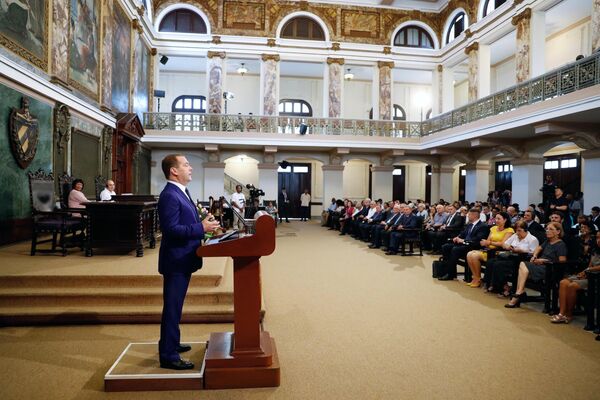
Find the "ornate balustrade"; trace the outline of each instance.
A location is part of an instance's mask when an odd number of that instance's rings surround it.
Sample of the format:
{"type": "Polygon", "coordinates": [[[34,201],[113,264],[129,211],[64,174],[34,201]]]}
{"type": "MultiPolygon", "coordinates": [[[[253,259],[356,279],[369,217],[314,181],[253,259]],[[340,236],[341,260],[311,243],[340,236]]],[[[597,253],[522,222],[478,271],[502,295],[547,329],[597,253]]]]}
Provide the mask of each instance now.
{"type": "Polygon", "coordinates": [[[537,103],[595,85],[600,84],[600,52],[564,66],[537,77],[422,122],[330,118],[270,116],[214,114],[194,113],[144,113],[144,125],[146,129],[185,131],[254,132],[262,133],[367,136],[400,138],[425,136],[495,115],[502,114],[524,106],[537,103]]]}

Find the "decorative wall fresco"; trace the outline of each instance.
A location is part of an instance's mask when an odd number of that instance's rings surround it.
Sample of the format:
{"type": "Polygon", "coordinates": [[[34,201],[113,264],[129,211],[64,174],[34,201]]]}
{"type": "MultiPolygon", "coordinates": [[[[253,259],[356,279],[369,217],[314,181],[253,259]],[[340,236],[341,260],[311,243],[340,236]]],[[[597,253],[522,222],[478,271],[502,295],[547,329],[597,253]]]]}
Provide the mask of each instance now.
{"type": "Polygon", "coordinates": [[[100,44],[99,36],[100,6],[100,0],[71,0],[70,5],[70,27],[69,32],[70,36],[69,59],[69,84],[78,90],[88,95],[93,99],[98,100],[99,90],[99,62],[100,58],[99,54],[100,44]]]}
{"type": "Polygon", "coordinates": [[[53,77],[66,84],[68,77],[68,65],[69,37],[65,33],[69,31],[69,18],[70,0],[54,0],[52,11],[52,24],[51,71],[53,77]]]}
{"type": "Polygon", "coordinates": [[[224,28],[257,30],[264,30],[265,18],[265,3],[249,2],[225,1],[223,6],[224,10],[224,28]]]}
{"type": "Polygon", "coordinates": [[[378,38],[380,35],[380,14],[377,12],[371,12],[348,10],[342,10],[341,16],[342,26],[342,35],[347,37],[364,38],[378,38]]]}
{"type": "Polygon", "coordinates": [[[0,44],[17,54],[32,64],[46,71],[48,66],[48,36],[49,6],[50,2],[46,0],[0,0],[0,44]]]}
{"type": "Polygon", "coordinates": [[[139,36],[136,41],[134,56],[134,86],[132,104],[132,111],[137,114],[143,121],[143,113],[148,111],[149,97],[149,72],[150,52],[141,38],[139,36]]]}
{"type": "Polygon", "coordinates": [[[118,3],[118,1],[114,1],[113,8],[113,19],[112,23],[113,31],[112,64],[111,95],[111,104],[113,109],[119,112],[127,112],[129,109],[130,68],[131,60],[130,48],[131,40],[131,24],[127,16],[118,3]]]}

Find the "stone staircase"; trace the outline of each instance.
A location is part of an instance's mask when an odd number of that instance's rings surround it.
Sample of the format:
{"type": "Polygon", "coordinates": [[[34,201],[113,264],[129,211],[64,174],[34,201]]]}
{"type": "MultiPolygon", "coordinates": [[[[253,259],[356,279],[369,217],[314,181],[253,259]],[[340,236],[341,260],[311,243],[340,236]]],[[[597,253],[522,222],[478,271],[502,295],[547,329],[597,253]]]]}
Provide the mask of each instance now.
{"type": "MultiPolygon", "coordinates": [[[[0,276],[0,326],[52,324],[138,323],[160,323],[162,308],[162,276],[156,275],[17,275],[0,276]]],[[[232,260],[228,258],[204,258],[204,267],[193,275],[185,302],[182,323],[233,322],[233,285],[232,260]]]]}

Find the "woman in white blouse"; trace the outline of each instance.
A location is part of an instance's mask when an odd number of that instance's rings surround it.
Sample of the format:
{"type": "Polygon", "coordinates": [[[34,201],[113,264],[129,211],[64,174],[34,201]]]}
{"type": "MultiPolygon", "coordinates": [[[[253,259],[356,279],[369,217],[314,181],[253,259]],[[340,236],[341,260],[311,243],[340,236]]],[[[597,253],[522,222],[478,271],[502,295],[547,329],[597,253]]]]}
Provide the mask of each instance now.
{"type": "Polygon", "coordinates": [[[515,234],[511,236],[503,243],[502,247],[504,251],[499,253],[495,258],[489,260],[486,267],[485,280],[488,287],[487,292],[499,292],[499,288],[503,288],[501,295],[507,298],[510,294],[509,287],[507,283],[509,276],[514,274],[522,255],[532,254],[539,244],[538,239],[527,231],[527,224],[523,221],[517,221],[515,225],[515,234]]]}

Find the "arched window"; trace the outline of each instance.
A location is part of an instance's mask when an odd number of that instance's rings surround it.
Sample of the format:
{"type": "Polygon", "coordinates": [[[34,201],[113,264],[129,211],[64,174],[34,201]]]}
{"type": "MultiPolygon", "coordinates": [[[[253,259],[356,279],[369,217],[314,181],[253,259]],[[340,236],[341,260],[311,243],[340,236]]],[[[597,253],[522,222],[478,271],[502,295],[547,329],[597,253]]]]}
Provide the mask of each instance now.
{"type": "Polygon", "coordinates": [[[173,101],[172,108],[172,112],[195,112],[206,113],[206,100],[205,96],[197,95],[183,95],[178,97],[173,101]]]}
{"type": "Polygon", "coordinates": [[[446,34],[446,43],[450,43],[452,41],[462,33],[466,28],[466,16],[464,12],[459,12],[453,19],[449,26],[448,30],[446,34]]]}
{"type": "Polygon", "coordinates": [[[207,28],[205,23],[201,17],[196,13],[187,9],[175,9],[167,14],[160,22],[159,31],[164,32],[192,33],[203,34],[207,34],[207,28]]]}
{"type": "Polygon", "coordinates": [[[434,49],[433,41],[430,35],[426,30],[421,27],[415,25],[411,25],[403,28],[397,33],[394,39],[394,46],[410,47],[425,48],[434,49]]]}
{"type": "Polygon", "coordinates": [[[279,115],[281,116],[304,117],[308,117],[312,116],[312,108],[309,103],[303,100],[297,99],[282,99],[279,104],[279,115]]]}
{"type": "Polygon", "coordinates": [[[506,3],[507,0],[485,0],[485,3],[483,9],[483,17],[487,16],[488,15],[493,11],[498,8],[505,3],[506,3]]]}
{"type": "Polygon", "coordinates": [[[405,111],[402,107],[397,104],[394,104],[393,107],[394,114],[393,116],[393,120],[400,120],[405,121],[406,119],[406,115],[405,111]]]}
{"type": "Polygon", "coordinates": [[[281,38],[310,40],[325,41],[325,35],[320,25],[314,20],[308,17],[295,17],[286,22],[281,31],[281,38]]]}

